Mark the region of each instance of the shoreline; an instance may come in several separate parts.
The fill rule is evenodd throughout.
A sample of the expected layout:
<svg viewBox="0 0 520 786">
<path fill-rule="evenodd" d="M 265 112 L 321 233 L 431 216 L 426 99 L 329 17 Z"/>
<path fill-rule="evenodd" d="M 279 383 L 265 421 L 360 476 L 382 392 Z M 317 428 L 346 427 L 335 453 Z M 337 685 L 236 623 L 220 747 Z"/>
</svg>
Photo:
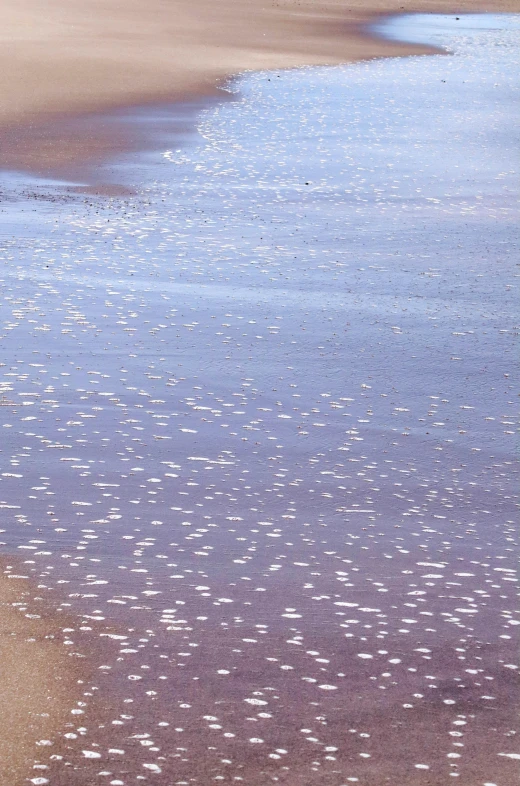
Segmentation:
<svg viewBox="0 0 520 786">
<path fill-rule="evenodd" d="M 271 70 L 316 65 L 336 65 L 370 59 L 433 53 L 432 47 L 397 42 L 370 34 L 369 27 L 376 20 L 399 13 L 455 13 L 518 10 L 515 0 L 461 0 L 456 4 L 442 0 L 405 2 L 374 0 L 368 9 L 360 0 L 351 0 L 346 8 L 337 0 L 316 0 L 297 6 L 288 0 L 266 9 L 260 0 L 248 0 L 238 8 L 229 0 L 220 0 L 218 10 L 206 0 L 199 0 L 195 8 L 184 0 L 176 0 L 166 8 L 157 0 L 143 14 L 141 5 L 134 0 L 123 9 L 111 4 L 100 10 L 92 0 L 86 3 L 54 1 L 49 5 L 47 19 L 42 20 L 36 0 L 30 0 L 20 14 L 12 1 L 0 11 L 4 40 L 9 42 L 0 58 L 1 69 L 7 76 L 0 88 L 0 157 L 2 169 L 61 179 L 79 178 L 90 182 L 98 166 L 118 153 L 134 151 L 139 144 L 128 124 L 124 128 L 113 122 L 112 113 L 138 106 L 203 100 L 218 96 L 225 81 L 245 71 Z"/>
<path fill-rule="evenodd" d="M 60 728 L 73 702 L 70 698 L 74 695 L 75 671 L 65 650 L 60 652 L 59 634 L 63 632 L 64 621 L 51 613 L 38 619 L 32 616 L 33 604 L 38 600 L 28 587 L 30 579 L 0 578 L 0 629 L 3 635 L 0 644 L 1 660 L 11 679 L 4 680 L 0 695 L 0 780 L 14 784 L 24 782 L 24 776 L 35 761 L 34 751 L 41 750 L 46 753 L 56 748 L 34 748 L 36 741 L 51 739 L 53 731 Z M 89 148 L 84 150 L 82 138 L 71 141 L 67 160 L 57 159 L 48 171 L 66 173 L 71 166 L 75 172 L 93 170 L 106 154 L 124 149 L 124 143 L 131 145 L 135 142 L 129 136 L 128 141 L 109 132 L 102 137 L 108 141 L 100 148 L 97 139 L 91 139 Z M 65 125 L 73 115 L 63 114 L 53 122 L 44 123 L 49 147 L 60 143 Z M 33 138 L 35 152 L 42 139 L 37 135 L 43 126 L 36 124 Z M 33 770 L 34 780 L 44 783 L 45 770 Z M 38 160 L 33 151 L 27 170 L 33 172 Z M 48 634 L 53 631 L 55 622 L 58 642 L 46 641 Z M 30 606 L 27 610 L 19 608 L 28 597 Z M 99 109 L 98 118 L 102 123 L 105 111 Z M 35 711 L 35 701 L 37 706 L 45 705 L 45 711 Z M 2 765 L 9 761 L 9 770 L 4 772 Z M 75 116 L 80 125 L 84 116 L 80 114 Z M 92 131 L 91 127 L 87 132 L 86 143 Z M 26 145 L 26 156 L 30 151 L 30 145 Z M 51 133 L 52 128 L 56 129 L 56 138 Z M 25 143 L 32 138 L 24 137 Z M 89 160 L 88 151 L 93 154 Z"/>
</svg>

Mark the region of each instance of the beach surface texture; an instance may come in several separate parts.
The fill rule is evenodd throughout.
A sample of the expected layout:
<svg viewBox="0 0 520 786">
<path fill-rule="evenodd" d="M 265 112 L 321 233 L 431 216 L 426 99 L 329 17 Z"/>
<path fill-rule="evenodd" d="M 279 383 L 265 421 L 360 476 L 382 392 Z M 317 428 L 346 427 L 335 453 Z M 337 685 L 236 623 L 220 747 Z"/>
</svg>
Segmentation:
<svg viewBox="0 0 520 786">
<path fill-rule="evenodd" d="M 517 542 L 512 359 L 516 350 L 517 296 L 514 289 L 517 179 L 513 169 L 518 63 L 518 22 L 494 17 L 494 23 L 439 21 L 435 36 L 408 19 L 411 45 L 366 33 L 379 15 L 409 12 L 519 11 L 513 0 L 395 2 L 125 1 L 4 0 L 0 9 L 0 144 L 2 160 L 0 278 L 1 548 L 6 555 L 0 575 L 0 786 L 63 786 L 232 783 L 325 786 L 446 786 L 509 786 L 517 780 Z M 208 101 L 187 144 L 160 134 L 140 158 L 133 122 L 113 123 L 110 112 L 129 111 L 161 131 L 196 100 Z M 129 194 L 108 199 L 72 188 L 71 178 L 108 160 Z M 336 69 L 280 69 L 376 59 Z M 396 58 L 441 51 L 451 56 Z M 248 72 L 222 92 L 226 78 Z"/>
<path fill-rule="evenodd" d="M 57 621 L 37 612 L 33 589 L 24 578 L 8 578 L 4 575 L 0 579 L 0 783 L 4 786 L 26 782 L 24 776 L 36 772 L 33 767 L 38 748 L 50 746 L 54 732 L 67 718 L 76 689 L 74 669 L 62 643 L 63 638 Z"/>
<path fill-rule="evenodd" d="M 0 57 L 0 158 L 3 168 L 62 175 L 75 170 L 79 161 L 95 163 L 130 142 L 119 133 L 89 125 L 76 125 L 72 130 L 59 122 L 66 115 L 79 115 L 127 106 L 216 94 L 218 85 L 229 76 L 248 70 L 331 64 L 429 51 L 423 47 L 377 39 L 368 34 L 365 26 L 379 15 L 417 11 L 437 12 L 518 11 L 518 0 L 398 0 L 269 0 L 129 0 L 123 3 L 113 0 L 48 0 L 43 4 L 38 0 L 5 0 L 0 7 L 1 52 Z"/>
</svg>

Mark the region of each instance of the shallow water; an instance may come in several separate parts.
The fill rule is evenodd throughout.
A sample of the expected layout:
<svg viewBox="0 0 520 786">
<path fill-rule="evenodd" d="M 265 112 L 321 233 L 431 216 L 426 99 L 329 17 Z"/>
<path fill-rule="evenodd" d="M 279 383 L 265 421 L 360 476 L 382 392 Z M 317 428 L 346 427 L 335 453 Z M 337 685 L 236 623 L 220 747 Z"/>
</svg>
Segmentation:
<svg viewBox="0 0 520 786">
<path fill-rule="evenodd" d="M 517 485 L 514 474 L 517 398 L 510 374 L 517 340 L 517 178 L 518 19 L 503 15 L 452 19 L 413 17 L 388 22 L 388 34 L 436 43 L 453 54 L 247 75 L 228 86 L 236 100 L 203 110 L 196 134 L 182 144 L 113 163 L 118 182 L 141 183 L 138 196 L 108 201 L 68 193 L 55 185 L 7 175 L 4 182 L 0 411 L 3 420 L 0 498 L 3 550 L 19 558 L 12 570 L 36 578 L 42 594 L 79 619 L 68 646 L 89 633 L 103 644 L 103 661 L 61 742 L 43 746 L 32 783 L 267 784 L 446 784 L 448 776 L 467 786 L 516 783 L 517 568 Z"/>
</svg>

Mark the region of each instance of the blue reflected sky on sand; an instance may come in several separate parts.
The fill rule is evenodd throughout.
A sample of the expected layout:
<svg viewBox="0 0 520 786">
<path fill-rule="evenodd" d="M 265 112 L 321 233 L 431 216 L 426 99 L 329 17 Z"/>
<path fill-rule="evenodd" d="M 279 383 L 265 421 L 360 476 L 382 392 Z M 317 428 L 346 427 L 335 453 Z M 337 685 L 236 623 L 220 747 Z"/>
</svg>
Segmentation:
<svg viewBox="0 0 520 786">
<path fill-rule="evenodd" d="M 99 639 L 99 666 L 56 746 L 43 746 L 35 777 L 68 784 L 270 783 L 381 786 L 381 782 L 511 786 L 515 764 L 513 681 L 516 670 L 516 485 L 513 480 L 516 400 L 510 376 L 517 332 L 516 249 L 518 44 L 516 17 L 404 18 L 403 35 L 446 45 L 454 54 L 386 60 L 341 67 L 249 74 L 227 85 L 234 99 L 204 109 L 193 137 L 114 163 L 117 180 L 140 185 L 137 195 L 105 201 L 20 177 L 5 178 L 0 385 L 3 457 L 0 494 L 2 548 L 16 557 L 11 572 L 36 578 L 40 592 L 79 622 L 66 632 L 72 653 Z"/>
<path fill-rule="evenodd" d="M 453 14 L 449 15 L 435 14 L 410 14 L 388 18 L 371 26 L 372 30 L 378 35 L 382 37 L 395 40 L 426 44 L 449 50 L 453 47 L 460 51 L 461 39 L 468 35 L 471 39 L 471 46 L 475 45 L 477 39 L 475 34 L 483 33 L 485 37 L 480 40 L 488 43 L 487 33 L 500 30 L 503 35 L 505 27 L 511 37 L 516 37 L 520 28 L 520 20 L 513 15 L 501 14 Z"/>
</svg>

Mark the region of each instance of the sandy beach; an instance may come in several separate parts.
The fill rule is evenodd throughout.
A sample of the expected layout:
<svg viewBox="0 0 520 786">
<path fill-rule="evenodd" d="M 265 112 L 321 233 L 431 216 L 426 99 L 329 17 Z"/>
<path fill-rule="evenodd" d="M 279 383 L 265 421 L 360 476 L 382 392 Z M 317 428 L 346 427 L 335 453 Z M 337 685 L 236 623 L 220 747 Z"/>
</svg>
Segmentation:
<svg viewBox="0 0 520 786">
<path fill-rule="evenodd" d="M 409 12 L 518 12 L 518 0 L 293 2 L 115 1 L 6 0 L 0 10 L 0 140 L 3 232 L 0 355 L 2 408 L 1 549 L 28 559 L 7 570 L 30 578 L 0 578 L 0 786 L 121 784 L 226 783 L 345 786 L 461 784 L 511 786 L 515 777 L 514 702 L 517 650 L 514 637 L 515 492 L 511 474 L 511 243 L 514 185 L 499 129 L 508 128 L 510 96 L 500 62 L 486 84 L 483 114 L 463 64 L 408 72 L 402 60 L 372 73 L 363 60 L 435 52 L 434 47 L 377 39 L 364 29 L 380 15 Z M 139 148 L 132 125 L 106 121 L 114 111 L 146 107 L 157 126 L 163 121 L 158 104 L 218 98 L 223 81 L 239 72 L 358 62 L 350 78 L 291 72 L 271 91 L 257 74 L 244 82 L 242 103 L 204 116 L 197 143 L 131 165 L 148 179 L 137 197 L 96 201 L 30 175 L 99 180 L 98 166 L 119 152 Z M 80 674 L 67 649 L 79 640 L 103 655 L 94 678 L 76 694 Z M 70 718 L 71 709 L 92 702 L 93 715 Z"/>
<path fill-rule="evenodd" d="M 366 35 L 365 26 L 379 15 L 415 11 L 439 12 L 514 11 L 519 8 L 517 0 L 385 0 L 302 0 L 279 0 L 266 3 L 262 0 L 195 0 L 156 0 L 101 3 L 97 0 L 48 0 L 43 7 L 39 0 L 5 1 L 0 10 L 2 49 L 0 55 L 0 160 L 4 169 L 20 169 L 42 174 L 63 176 L 76 172 L 79 161 L 94 166 L 121 148 L 133 146 L 131 138 L 103 127 L 103 123 L 81 123 L 84 115 L 126 106 L 214 95 L 219 84 L 228 77 L 247 70 L 283 68 L 307 65 L 330 64 L 429 51 L 422 47 L 382 41 Z M 62 123 L 65 116 L 79 119 L 72 129 Z"/>
</svg>

